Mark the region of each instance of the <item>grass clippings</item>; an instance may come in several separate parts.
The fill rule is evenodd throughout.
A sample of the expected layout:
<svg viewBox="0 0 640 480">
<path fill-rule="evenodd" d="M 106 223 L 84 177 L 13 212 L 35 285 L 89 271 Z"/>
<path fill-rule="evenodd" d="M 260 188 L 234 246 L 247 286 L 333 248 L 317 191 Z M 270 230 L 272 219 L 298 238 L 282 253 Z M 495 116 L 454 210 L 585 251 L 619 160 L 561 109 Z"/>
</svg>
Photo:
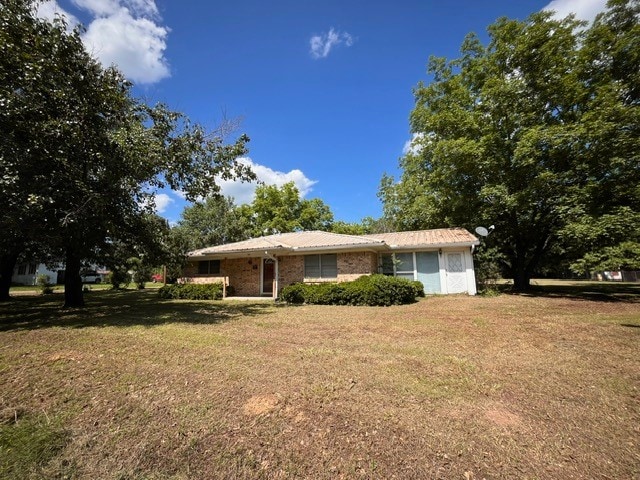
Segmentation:
<svg viewBox="0 0 640 480">
<path fill-rule="evenodd" d="M 92 292 L 85 309 L 61 310 L 59 294 L 20 298 L 0 306 L 0 412 L 19 411 L 17 422 L 6 412 L 0 425 L 2 475 L 6 478 L 130 478 L 135 479 L 248 478 L 474 478 L 638 478 L 640 474 L 640 294 L 632 287 L 596 292 L 590 284 L 588 294 L 541 287 L 532 294 L 490 297 L 440 296 L 397 307 L 281 306 L 267 303 L 167 301 L 150 291 Z M 16 454 L 11 438 L 23 421 L 19 438 L 45 438 L 53 448 L 41 455 Z"/>
</svg>

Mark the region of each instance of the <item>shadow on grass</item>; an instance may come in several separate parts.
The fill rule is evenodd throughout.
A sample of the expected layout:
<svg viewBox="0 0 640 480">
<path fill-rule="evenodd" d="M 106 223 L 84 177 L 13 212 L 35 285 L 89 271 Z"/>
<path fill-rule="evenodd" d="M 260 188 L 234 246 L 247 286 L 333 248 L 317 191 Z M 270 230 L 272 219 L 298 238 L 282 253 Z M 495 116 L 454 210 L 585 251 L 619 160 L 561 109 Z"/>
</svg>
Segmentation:
<svg viewBox="0 0 640 480">
<path fill-rule="evenodd" d="M 0 303 L 0 331 L 26 330 L 55 327 L 68 327 L 72 328 L 143 325 L 152 326 L 170 323 L 213 324 L 222 323 L 243 316 L 254 316 L 267 313 L 276 307 L 273 303 L 267 303 L 207 301 L 179 301 L 160 299 L 156 290 L 94 291 L 85 294 L 86 307 L 75 309 L 62 309 L 63 301 L 62 294 L 57 294 L 42 296 L 18 296 L 8 302 Z"/>
<path fill-rule="evenodd" d="M 534 297 L 565 298 L 602 302 L 621 302 L 640 303 L 640 283 L 636 283 L 574 282 L 566 282 L 568 283 L 543 285 L 531 285 L 530 289 L 524 292 L 520 292 L 513 290 L 511 285 L 501 285 L 500 289 L 501 293 Z"/>
</svg>

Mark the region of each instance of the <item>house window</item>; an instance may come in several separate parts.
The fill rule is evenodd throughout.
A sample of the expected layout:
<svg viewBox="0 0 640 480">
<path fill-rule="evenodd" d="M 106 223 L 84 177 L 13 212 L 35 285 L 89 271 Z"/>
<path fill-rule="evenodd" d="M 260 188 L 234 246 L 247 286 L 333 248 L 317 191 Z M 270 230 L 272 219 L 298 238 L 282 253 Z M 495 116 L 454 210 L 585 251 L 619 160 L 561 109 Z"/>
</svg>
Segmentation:
<svg viewBox="0 0 640 480">
<path fill-rule="evenodd" d="M 410 253 L 406 253 L 386 254 L 381 256 L 381 270 L 384 275 L 401 277 L 410 280 L 414 280 L 414 256 L 412 252 Z"/>
<path fill-rule="evenodd" d="M 206 261 L 198 261 L 198 274 L 207 275 L 215 275 L 220 273 L 220 260 L 210 260 Z"/>
<path fill-rule="evenodd" d="M 29 267 L 29 274 L 33 275 L 34 274 L 36 273 L 37 265 L 38 264 L 30 264 Z"/>
<path fill-rule="evenodd" d="M 382 255 L 382 273 L 385 275 L 389 276 L 393 276 L 394 274 L 394 264 L 393 255 L 391 254 L 384 254 L 386 255 Z"/>
<path fill-rule="evenodd" d="M 26 264 L 20 264 L 18 267 L 17 275 L 24 275 L 26 274 L 26 270 L 27 266 Z"/>
<path fill-rule="evenodd" d="M 323 254 L 321 255 L 306 255 L 304 258 L 304 274 L 305 278 L 337 278 L 337 254 Z"/>
<path fill-rule="evenodd" d="M 395 264 L 395 274 L 397 277 L 404 278 L 410 280 L 414 280 L 414 268 L 413 253 L 399 253 L 394 255 L 396 259 Z"/>
</svg>

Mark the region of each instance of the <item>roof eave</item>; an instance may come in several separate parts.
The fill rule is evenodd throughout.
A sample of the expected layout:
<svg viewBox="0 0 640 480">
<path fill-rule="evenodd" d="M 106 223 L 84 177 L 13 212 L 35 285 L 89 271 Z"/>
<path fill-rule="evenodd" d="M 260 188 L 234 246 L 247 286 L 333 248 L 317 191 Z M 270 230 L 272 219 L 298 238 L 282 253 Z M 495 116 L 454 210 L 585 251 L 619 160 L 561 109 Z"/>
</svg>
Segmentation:
<svg viewBox="0 0 640 480">
<path fill-rule="evenodd" d="M 390 245 L 391 250 L 414 250 L 429 249 L 452 248 L 469 247 L 481 244 L 478 240 L 474 241 L 459 242 L 437 243 L 421 244 L 407 245 Z"/>
<path fill-rule="evenodd" d="M 327 246 L 323 246 L 319 247 L 315 246 L 307 247 L 293 247 L 291 253 L 302 253 L 325 252 L 333 251 L 337 252 L 352 251 L 375 251 L 386 250 L 390 247 L 384 243 L 379 243 L 375 244 L 355 245 Z"/>
<path fill-rule="evenodd" d="M 189 259 L 197 260 L 225 258 L 246 258 L 266 255 L 269 256 L 275 253 L 287 252 L 292 250 L 291 248 L 279 246 L 281 247 L 271 247 L 236 250 L 230 250 L 219 252 L 204 252 L 192 255 L 190 254 L 186 254 Z"/>
</svg>

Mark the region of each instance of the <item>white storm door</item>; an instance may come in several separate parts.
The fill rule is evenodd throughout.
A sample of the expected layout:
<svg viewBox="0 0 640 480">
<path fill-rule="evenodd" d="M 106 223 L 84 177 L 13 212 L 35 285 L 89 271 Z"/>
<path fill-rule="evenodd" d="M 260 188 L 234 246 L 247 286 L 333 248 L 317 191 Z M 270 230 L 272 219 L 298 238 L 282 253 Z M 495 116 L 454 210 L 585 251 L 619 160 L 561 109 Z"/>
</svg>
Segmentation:
<svg viewBox="0 0 640 480">
<path fill-rule="evenodd" d="M 447 262 L 446 263 L 447 287 L 447 293 L 453 294 L 456 293 L 467 293 L 467 279 L 464 252 L 448 252 L 446 255 Z"/>
</svg>

